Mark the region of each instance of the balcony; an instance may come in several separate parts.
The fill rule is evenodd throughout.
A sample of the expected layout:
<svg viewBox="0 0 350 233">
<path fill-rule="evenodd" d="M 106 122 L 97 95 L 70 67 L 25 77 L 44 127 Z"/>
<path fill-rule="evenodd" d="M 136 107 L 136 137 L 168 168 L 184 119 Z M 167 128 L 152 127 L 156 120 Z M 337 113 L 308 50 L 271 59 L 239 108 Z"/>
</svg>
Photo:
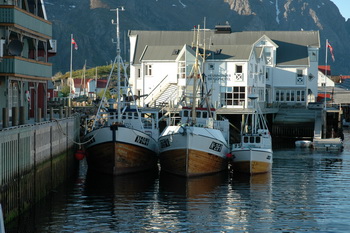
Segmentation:
<svg viewBox="0 0 350 233">
<path fill-rule="evenodd" d="M 1 75 L 8 76 L 13 76 L 32 79 L 46 79 L 51 78 L 52 74 L 52 64 L 33 60 L 15 56 L 4 56 L 1 61 L 0 64 L 0 77 Z"/>
<path fill-rule="evenodd" d="M 42 18 L 21 9 L 15 6 L 7 5 L 0 5 L 0 26 L 12 26 L 16 28 L 20 29 L 33 34 L 38 35 L 47 39 L 51 39 L 52 35 L 52 23 Z"/>
</svg>

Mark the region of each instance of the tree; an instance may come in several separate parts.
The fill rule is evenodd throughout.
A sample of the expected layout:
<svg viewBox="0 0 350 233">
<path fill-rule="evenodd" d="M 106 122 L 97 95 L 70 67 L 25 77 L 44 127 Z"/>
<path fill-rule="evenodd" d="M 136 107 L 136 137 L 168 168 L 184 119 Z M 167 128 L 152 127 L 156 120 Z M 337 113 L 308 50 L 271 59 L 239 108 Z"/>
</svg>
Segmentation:
<svg viewBox="0 0 350 233">
<path fill-rule="evenodd" d="M 106 92 L 105 96 L 107 100 L 111 98 L 112 97 L 109 90 L 106 90 Z M 97 96 L 101 99 L 102 99 L 104 91 L 103 89 L 102 92 L 101 90 L 98 94 L 97 92 Z"/>
<path fill-rule="evenodd" d="M 64 85 L 64 87 L 63 85 L 60 92 L 62 93 L 62 97 L 69 97 L 70 91 L 70 87 L 68 85 Z"/>
</svg>

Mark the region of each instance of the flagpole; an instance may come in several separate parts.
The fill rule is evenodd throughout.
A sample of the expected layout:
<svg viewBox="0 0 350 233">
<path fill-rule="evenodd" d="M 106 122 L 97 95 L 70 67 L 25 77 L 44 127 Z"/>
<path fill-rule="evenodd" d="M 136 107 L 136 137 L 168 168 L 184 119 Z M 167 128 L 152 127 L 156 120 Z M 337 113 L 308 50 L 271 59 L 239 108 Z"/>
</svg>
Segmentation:
<svg viewBox="0 0 350 233">
<path fill-rule="evenodd" d="M 325 65 L 325 78 L 324 93 L 324 109 L 326 109 L 326 86 L 328 69 L 327 65 L 328 61 L 328 39 L 326 39 L 326 44 L 325 48 L 326 50 L 325 63 L 326 67 Z"/>
<path fill-rule="evenodd" d="M 71 47 L 70 52 L 71 52 L 70 57 L 70 86 L 69 101 L 69 106 L 71 106 L 71 102 L 72 88 L 72 64 L 73 54 L 72 50 L 73 46 L 72 39 L 73 41 L 73 34 L 71 34 L 70 47 Z"/>
</svg>

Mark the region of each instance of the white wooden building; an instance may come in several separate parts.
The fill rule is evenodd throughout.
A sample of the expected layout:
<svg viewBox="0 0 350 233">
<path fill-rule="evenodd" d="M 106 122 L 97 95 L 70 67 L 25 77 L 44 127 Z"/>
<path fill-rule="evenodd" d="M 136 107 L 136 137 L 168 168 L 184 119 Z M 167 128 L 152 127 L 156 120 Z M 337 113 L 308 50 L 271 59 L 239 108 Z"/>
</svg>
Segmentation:
<svg viewBox="0 0 350 233">
<path fill-rule="evenodd" d="M 320 44 L 318 31 L 260 31 L 232 32 L 223 27 L 212 30 L 203 30 L 200 34 L 201 53 L 206 54 L 205 62 L 201 61 L 206 84 L 211 93 L 211 101 L 214 106 L 233 111 L 249 107 L 248 94 L 253 93 L 259 94 L 259 101 L 266 107 L 277 107 L 284 105 L 307 107 L 308 103 L 315 102 L 318 94 L 318 56 Z M 190 73 L 195 60 L 194 37 L 194 31 L 129 31 L 130 45 L 130 83 L 135 94 L 144 97 L 139 99 L 139 105 L 159 105 L 163 103 L 176 104 L 185 89 L 186 83 L 186 78 Z"/>
</svg>

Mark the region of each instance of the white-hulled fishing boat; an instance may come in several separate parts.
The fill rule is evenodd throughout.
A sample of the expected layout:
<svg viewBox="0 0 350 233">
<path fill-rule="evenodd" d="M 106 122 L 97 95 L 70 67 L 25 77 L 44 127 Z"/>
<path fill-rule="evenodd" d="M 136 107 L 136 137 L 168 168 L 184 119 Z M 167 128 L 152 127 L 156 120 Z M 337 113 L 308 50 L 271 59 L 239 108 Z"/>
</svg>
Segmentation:
<svg viewBox="0 0 350 233">
<path fill-rule="evenodd" d="M 202 101 L 206 104 L 196 106 L 197 99 L 204 100 L 203 96 L 197 97 L 200 88 L 198 88 L 203 82 L 203 78 L 199 71 L 198 32 L 197 36 L 196 57 L 194 66 L 190 78 L 193 84 L 192 102 L 184 104 L 180 113 L 181 117 L 180 123 L 176 125 L 168 125 L 159 137 L 159 157 L 161 170 L 174 174 L 189 177 L 211 174 L 222 171 L 227 169 L 227 164 L 228 160 L 226 156 L 229 152 L 228 136 L 229 126 L 228 120 L 217 120 L 215 110 L 209 106 L 208 101 Z M 225 137 L 222 131 L 226 133 Z"/>
<path fill-rule="evenodd" d="M 118 66 L 118 80 L 116 100 L 109 100 L 107 109 L 103 106 L 104 102 L 104 96 L 99 107 L 92 127 L 90 131 L 86 133 L 84 137 L 86 157 L 89 169 L 109 174 L 117 175 L 143 171 L 150 169 L 156 169 L 158 161 L 158 140 L 159 132 L 157 127 L 158 121 L 152 117 L 150 112 L 140 111 L 137 107 L 135 100 L 128 85 L 128 81 L 126 72 L 126 68 L 120 55 L 119 38 L 119 24 L 117 24 L 117 33 L 118 37 L 117 48 L 117 55 L 114 61 L 108 80 L 106 88 L 107 90 L 116 62 Z M 124 67 L 124 85 L 121 87 L 121 81 L 120 68 Z M 118 18 L 118 8 L 117 10 L 117 20 Z M 157 111 L 153 116 L 157 116 Z"/>
<path fill-rule="evenodd" d="M 272 141 L 270 133 L 268 129 L 266 121 L 257 102 L 258 95 L 252 94 L 248 96 L 253 102 L 254 109 L 252 113 L 247 115 L 247 117 L 241 131 L 241 143 L 232 145 L 232 165 L 233 171 L 237 172 L 253 174 L 260 173 L 264 173 L 269 172 L 272 168 L 273 156 L 272 145 Z"/>
</svg>

